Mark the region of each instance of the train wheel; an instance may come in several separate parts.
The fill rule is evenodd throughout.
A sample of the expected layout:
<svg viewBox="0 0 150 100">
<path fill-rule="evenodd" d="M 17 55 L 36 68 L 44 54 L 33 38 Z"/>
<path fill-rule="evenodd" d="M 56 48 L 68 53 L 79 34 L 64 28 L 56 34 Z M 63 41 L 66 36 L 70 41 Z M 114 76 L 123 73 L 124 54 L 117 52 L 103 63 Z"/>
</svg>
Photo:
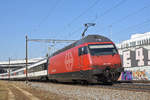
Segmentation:
<svg viewBox="0 0 150 100">
<path fill-rule="evenodd" d="M 80 83 L 82 85 L 88 85 L 88 81 L 84 80 L 81 80 Z"/>
<path fill-rule="evenodd" d="M 115 73 L 115 72 L 111 74 L 112 76 L 111 80 L 113 81 L 111 82 L 116 82 L 120 76 L 121 73 L 119 72 Z"/>
</svg>

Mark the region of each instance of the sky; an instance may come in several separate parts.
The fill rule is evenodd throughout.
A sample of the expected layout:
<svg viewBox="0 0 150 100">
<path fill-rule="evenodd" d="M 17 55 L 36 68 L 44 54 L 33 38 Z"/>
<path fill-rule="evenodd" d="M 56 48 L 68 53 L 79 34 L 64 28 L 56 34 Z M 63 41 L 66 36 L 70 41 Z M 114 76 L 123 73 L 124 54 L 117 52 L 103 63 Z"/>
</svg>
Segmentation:
<svg viewBox="0 0 150 100">
<path fill-rule="evenodd" d="M 105 36 L 111 39 L 116 43 L 129 39 L 132 34 L 139 33 L 150 32 L 150 0 L 0 0 L 0 61 L 8 60 L 9 56 L 12 59 L 25 59 L 25 36 L 28 35 L 29 39 L 49 39 L 72 40 L 76 40 L 81 39 L 81 33 L 83 32 L 85 23 L 96 23 L 96 26 L 92 27 L 91 25 L 85 35 L 93 34 L 97 34 Z M 49 48 L 52 44 L 48 43 L 36 42 L 29 42 L 29 58 L 44 57 L 47 53 L 51 51 Z M 68 44 L 63 43 L 55 45 L 55 50 L 59 49 L 63 47 Z"/>
</svg>

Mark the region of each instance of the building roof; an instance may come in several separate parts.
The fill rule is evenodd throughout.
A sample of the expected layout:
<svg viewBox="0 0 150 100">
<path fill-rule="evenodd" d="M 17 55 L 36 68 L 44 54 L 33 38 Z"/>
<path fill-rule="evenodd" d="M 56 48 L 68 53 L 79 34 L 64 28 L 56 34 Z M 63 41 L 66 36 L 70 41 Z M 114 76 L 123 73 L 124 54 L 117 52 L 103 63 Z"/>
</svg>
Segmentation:
<svg viewBox="0 0 150 100">
<path fill-rule="evenodd" d="M 150 32 L 145 32 L 147 33 L 139 34 L 140 33 L 131 35 L 130 39 L 120 42 L 122 43 L 117 44 L 117 47 L 120 48 L 125 48 L 135 46 L 146 45 L 150 44 Z"/>
<path fill-rule="evenodd" d="M 21 67 L 25 66 L 26 62 L 26 60 L 10 60 L 10 67 L 16 68 L 17 67 Z M 9 64 L 9 61 L 0 61 L 0 68 L 8 68 Z M 32 64 L 37 62 L 45 58 L 33 58 L 28 60 L 28 64 Z"/>
</svg>

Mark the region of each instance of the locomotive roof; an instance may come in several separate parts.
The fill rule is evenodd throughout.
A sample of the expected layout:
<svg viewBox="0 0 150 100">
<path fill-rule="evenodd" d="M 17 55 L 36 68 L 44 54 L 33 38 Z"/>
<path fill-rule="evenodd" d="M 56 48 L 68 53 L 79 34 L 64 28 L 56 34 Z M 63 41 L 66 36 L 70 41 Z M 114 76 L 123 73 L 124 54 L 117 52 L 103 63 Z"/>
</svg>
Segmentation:
<svg viewBox="0 0 150 100">
<path fill-rule="evenodd" d="M 99 35 L 89 35 L 85 37 L 79 40 L 78 40 L 71 44 L 59 50 L 52 54 L 54 55 L 51 56 L 54 56 L 64 51 L 79 45 L 84 43 L 93 42 L 113 42 L 111 40 L 106 37 Z"/>
<path fill-rule="evenodd" d="M 99 35 L 89 35 L 85 37 L 84 38 L 77 41 L 76 45 L 78 45 L 89 42 L 111 42 L 111 40 L 106 37 Z"/>
</svg>

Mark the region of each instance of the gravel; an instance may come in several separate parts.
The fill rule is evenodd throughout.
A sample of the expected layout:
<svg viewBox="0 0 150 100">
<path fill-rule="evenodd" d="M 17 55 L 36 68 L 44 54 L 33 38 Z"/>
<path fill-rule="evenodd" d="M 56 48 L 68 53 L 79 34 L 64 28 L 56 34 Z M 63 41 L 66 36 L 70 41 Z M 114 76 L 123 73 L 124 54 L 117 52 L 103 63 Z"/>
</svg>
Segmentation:
<svg viewBox="0 0 150 100">
<path fill-rule="evenodd" d="M 60 96 L 66 97 L 73 100 L 77 99 L 78 100 L 150 100 L 150 93 L 148 92 L 139 92 L 123 90 L 116 90 L 101 88 L 97 87 L 97 88 L 93 86 L 84 86 L 74 85 L 60 84 L 46 83 L 30 82 L 30 86 L 33 88 L 41 89 L 42 90 L 52 93 L 58 94 Z"/>
</svg>

